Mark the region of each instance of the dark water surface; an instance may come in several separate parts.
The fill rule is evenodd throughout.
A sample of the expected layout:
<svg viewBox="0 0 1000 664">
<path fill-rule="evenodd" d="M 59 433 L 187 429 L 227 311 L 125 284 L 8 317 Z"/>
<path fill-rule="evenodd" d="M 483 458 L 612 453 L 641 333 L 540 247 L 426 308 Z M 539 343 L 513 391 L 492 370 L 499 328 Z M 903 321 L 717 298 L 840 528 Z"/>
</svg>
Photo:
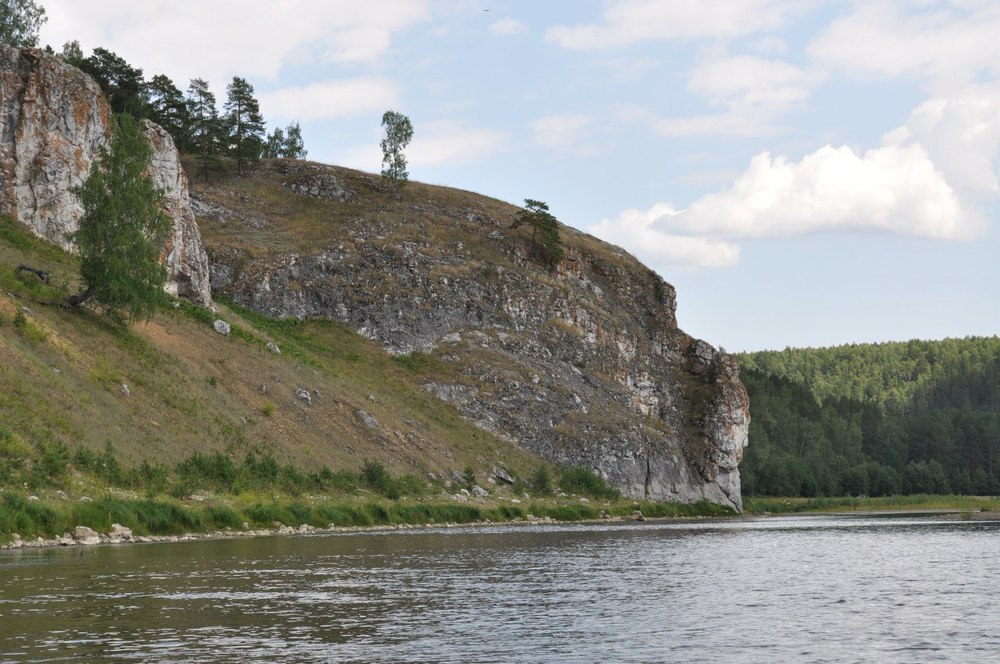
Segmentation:
<svg viewBox="0 0 1000 664">
<path fill-rule="evenodd" d="M 1000 523 L 911 518 L 837 517 L 777 517 L 756 519 L 665 524 L 546 526 L 411 531 L 7 552 L 0 554 L 0 661 L 301 662 L 1000 662 Z"/>
</svg>

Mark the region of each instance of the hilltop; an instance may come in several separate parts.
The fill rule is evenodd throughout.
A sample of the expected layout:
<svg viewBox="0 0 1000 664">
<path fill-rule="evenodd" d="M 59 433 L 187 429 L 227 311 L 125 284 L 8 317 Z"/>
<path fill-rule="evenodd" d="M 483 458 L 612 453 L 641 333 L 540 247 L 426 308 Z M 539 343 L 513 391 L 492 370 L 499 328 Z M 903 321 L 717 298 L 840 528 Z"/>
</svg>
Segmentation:
<svg viewBox="0 0 1000 664">
<path fill-rule="evenodd" d="M 430 473 L 456 472 L 467 464 L 490 472 L 545 462 L 588 469 L 629 497 L 692 503 L 705 500 L 740 509 L 739 469 L 750 417 L 735 358 L 677 329 L 675 289 L 624 251 L 560 224 L 565 256 L 554 265 L 539 259 L 528 227 L 511 227 L 518 207 L 472 193 L 411 182 L 395 197 L 371 174 L 301 161 L 266 159 L 248 171 L 223 160 L 207 182 L 189 180 L 169 134 L 146 122 L 156 152 L 150 175 L 166 189 L 174 231 L 163 252 L 171 274 L 171 290 L 215 311 L 180 301 L 129 334 L 57 305 L 58 292 L 30 284 L 30 274 L 13 275 L 15 265 L 47 257 L 56 284 L 74 285 L 73 258 L 27 242 L 9 226 L 5 264 L 10 289 L 3 305 L 11 321 L 30 296 L 13 337 L 5 334 L 4 409 L 10 433 L 29 445 L 55 441 L 73 448 L 109 443 L 133 460 L 182 458 L 195 449 L 237 458 L 256 447 L 305 466 L 357 467 L 369 455 L 394 468 Z M 70 191 L 85 175 L 109 136 L 109 109 L 97 86 L 80 71 L 41 50 L 5 48 L 0 58 L 2 115 L 0 213 L 69 251 L 80 210 Z M 212 329 L 216 316 L 236 326 L 225 338 Z"/>
</svg>

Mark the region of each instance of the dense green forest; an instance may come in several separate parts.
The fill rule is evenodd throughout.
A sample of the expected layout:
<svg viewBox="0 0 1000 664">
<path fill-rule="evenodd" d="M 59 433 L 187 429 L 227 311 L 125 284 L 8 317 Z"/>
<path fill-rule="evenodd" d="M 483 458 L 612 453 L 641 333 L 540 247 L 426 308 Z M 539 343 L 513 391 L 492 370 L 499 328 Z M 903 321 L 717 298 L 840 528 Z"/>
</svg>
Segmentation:
<svg viewBox="0 0 1000 664">
<path fill-rule="evenodd" d="M 993 495 L 1000 493 L 1000 337 L 971 338 L 853 345 L 826 348 L 759 352 L 740 355 L 742 378 L 750 396 L 752 420 L 749 445 L 741 469 L 745 495 L 819 496 L 942 493 Z"/>
</svg>

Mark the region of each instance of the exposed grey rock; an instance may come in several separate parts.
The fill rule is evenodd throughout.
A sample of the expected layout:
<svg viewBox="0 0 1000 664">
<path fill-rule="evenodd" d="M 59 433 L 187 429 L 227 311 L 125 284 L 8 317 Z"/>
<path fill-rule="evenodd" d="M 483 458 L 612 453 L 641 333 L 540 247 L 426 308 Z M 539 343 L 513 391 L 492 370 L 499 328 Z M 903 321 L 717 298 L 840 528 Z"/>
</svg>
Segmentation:
<svg viewBox="0 0 1000 664">
<path fill-rule="evenodd" d="M 123 394 L 124 396 L 129 397 L 130 395 L 130 390 L 128 386 L 128 385 L 124 383 L 120 385 L 120 390 Z"/>
<path fill-rule="evenodd" d="M 216 332 L 223 335 L 229 335 L 231 332 L 231 326 L 225 321 L 221 319 L 216 319 L 213 324 L 213 327 Z"/>
<path fill-rule="evenodd" d="M 376 419 L 372 416 L 366 411 L 362 409 L 358 409 L 356 412 L 357 415 L 367 427 L 377 430 L 380 429 L 380 426 Z"/>
<path fill-rule="evenodd" d="M 493 475 L 497 480 L 501 481 L 506 484 L 511 485 L 515 482 L 513 477 L 503 469 L 499 469 L 494 471 Z"/>
<path fill-rule="evenodd" d="M 268 341 L 266 345 L 266 349 L 275 354 L 281 354 L 280 347 L 276 343 Z"/>
<path fill-rule="evenodd" d="M 312 403 L 312 398 L 311 394 L 308 389 L 302 388 L 301 387 L 296 389 L 296 397 L 310 404 Z"/>
<path fill-rule="evenodd" d="M 476 496 L 481 498 L 485 498 L 489 496 L 489 492 L 477 484 L 472 486 L 471 493 Z"/>
<path fill-rule="evenodd" d="M 36 234 L 72 252 L 72 234 L 77 230 L 82 208 L 71 189 L 83 183 L 101 150 L 110 140 L 111 112 L 96 83 L 83 72 L 38 49 L 18 49 L 0 43 L 0 213 L 9 214 Z M 149 172 L 155 184 L 165 191 L 165 211 L 174 223 L 163 251 L 164 261 L 168 268 L 167 290 L 206 306 L 211 300 L 207 257 L 189 204 L 187 184 L 173 140 L 163 129 L 147 121 L 143 129 L 155 152 Z"/>
</svg>

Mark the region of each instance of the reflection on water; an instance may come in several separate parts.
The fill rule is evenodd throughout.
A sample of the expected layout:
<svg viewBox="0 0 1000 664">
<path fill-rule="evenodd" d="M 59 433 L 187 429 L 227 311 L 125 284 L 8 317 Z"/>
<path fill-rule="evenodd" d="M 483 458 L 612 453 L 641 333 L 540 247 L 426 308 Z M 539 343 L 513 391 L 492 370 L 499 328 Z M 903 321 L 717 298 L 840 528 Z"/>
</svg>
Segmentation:
<svg viewBox="0 0 1000 664">
<path fill-rule="evenodd" d="M 125 661 L 360 662 L 911 662 L 922 661 L 995 662 L 1000 652 L 1000 576 L 997 569 L 1000 523 L 844 517 L 782 517 L 669 524 L 545 526 L 288 537 L 4 553 L 0 558 L 0 661 L 81 661 L 94 658 Z"/>
</svg>

